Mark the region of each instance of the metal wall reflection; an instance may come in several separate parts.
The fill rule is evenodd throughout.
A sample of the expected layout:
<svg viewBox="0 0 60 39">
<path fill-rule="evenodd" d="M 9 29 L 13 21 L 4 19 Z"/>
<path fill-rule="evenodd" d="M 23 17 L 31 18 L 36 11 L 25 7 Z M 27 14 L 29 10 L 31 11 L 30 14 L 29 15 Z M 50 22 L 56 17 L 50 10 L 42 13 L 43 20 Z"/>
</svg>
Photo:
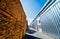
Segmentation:
<svg viewBox="0 0 60 39">
<path fill-rule="evenodd" d="M 37 20 L 36 20 L 38 17 L 41 24 L 39 28 L 41 28 L 43 30 L 41 31 L 51 35 L 56 36 L 56 39 L 60 39 L 60 1 L 58 1 L 58 2 L 54 4 L 51 8 L 44 12 L 43 11 L 43 15 L 39 15 L 32 23 L 31 25 L 30 25 L 33 29 L 35 25 L 36 30 L 38 30 Z"/>
<path fill-rule="evenodd" d="M 47 11 L 46 11 L 44 15 L 40 17 L 41 24 L 42 30 L 43 32 L 47 32 L 45 33 L 56 35 L 54 36 L 60 37 L 60 2 L 56 3 L 58 4 L 55 4 L 52 8 Z M 60 38 L 59 38 L 59 39 L 60 39 Z"/>
</svg>

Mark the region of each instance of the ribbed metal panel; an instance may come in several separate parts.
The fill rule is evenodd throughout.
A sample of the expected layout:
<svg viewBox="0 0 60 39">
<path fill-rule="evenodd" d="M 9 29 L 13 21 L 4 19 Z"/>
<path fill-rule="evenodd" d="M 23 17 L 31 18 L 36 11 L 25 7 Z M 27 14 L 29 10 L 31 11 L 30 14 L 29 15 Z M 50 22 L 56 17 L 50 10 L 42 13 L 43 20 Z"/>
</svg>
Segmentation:
<svg viewBox="0 0 60 39">
<path fill-rule="evenodd" d="M 41 24 L 42 30 L 42 31 L 55 36 L 60 39 L 60 2 L 59 2 L 56 4 L 48 10 L 46 11 L 44 15 L 40 17 Z"/>
</svg>

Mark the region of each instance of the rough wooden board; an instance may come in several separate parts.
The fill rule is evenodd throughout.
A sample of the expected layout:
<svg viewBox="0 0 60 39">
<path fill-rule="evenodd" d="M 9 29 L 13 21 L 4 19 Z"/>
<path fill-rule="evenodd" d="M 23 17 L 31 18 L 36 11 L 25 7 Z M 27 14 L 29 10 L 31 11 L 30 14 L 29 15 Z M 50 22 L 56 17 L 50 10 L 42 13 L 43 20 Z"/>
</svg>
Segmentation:
<svg viewBox="0 0 60 39">
<path fill-rule="evenodd" d="M 26 33 L 27 25 L 26 16 L 22 7 L 20 0 L 0 0 L 0 39 L 22 39 L 22 38 L 25 34 Z"/>
</svg>

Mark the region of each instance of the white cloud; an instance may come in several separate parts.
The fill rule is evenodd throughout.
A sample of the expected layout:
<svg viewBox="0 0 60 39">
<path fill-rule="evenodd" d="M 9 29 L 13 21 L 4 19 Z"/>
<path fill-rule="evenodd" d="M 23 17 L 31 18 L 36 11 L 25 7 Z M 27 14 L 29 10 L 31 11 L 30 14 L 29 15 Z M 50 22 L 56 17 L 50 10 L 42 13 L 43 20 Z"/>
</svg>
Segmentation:
<svg viewBox="0 0 60 39">
<path fill-rule="evenodd" d="M 27 18 L 28 22 L 28 25 L 30 25 L 33 20 L 33 18 Z"/>
</svg>

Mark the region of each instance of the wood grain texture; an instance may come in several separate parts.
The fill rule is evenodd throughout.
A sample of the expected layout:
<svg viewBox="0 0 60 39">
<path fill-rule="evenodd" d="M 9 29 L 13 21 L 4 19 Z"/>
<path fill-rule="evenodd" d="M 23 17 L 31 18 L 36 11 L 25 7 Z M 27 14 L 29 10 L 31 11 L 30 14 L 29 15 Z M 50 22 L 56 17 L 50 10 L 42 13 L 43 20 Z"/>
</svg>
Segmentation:
<svg viewBox="0 0 60 39">
<path fill-rule="evenodd" d="M 20 0 L 0 0 L 0 39 L 22 39 L 22 38 L 25 34 L 26 33 L 27 25 L 26 16 L 21 4 Z"/>
</svg>

